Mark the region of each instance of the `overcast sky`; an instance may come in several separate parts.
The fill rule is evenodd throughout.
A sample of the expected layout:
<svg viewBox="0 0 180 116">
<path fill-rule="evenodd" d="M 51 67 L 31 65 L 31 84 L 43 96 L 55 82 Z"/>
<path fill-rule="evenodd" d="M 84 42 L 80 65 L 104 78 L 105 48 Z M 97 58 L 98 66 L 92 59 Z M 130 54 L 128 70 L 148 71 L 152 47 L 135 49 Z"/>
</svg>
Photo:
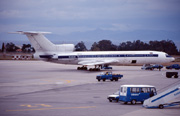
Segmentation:
<svg viewBox="0 0 180 116">
<path fill-rule="evenodd" d="M 172 34 L 165 36 L 168 38 L 160 38 L 160 40 L 165 39 L 171 39 L 175 42 L 177 46 L 180 46 L 180 29 L 180 0 L 0 0 L 0 42 L 2 43 L 4 39 L 9 40 L 12 38 L 4 38 L 4 34 L 8 32 L 21 30 L 26 31 L 48 31 L 58 35 L 67 35 L 76 32 L 84 32 L 93 31 L 98 29 L 106 31 L 118 31 L 122 33 L 132 32 L 137 31 L 160 31 L 169 32 Z M 72 41 L 74 41 L 72 37 Z"/>
</svg>

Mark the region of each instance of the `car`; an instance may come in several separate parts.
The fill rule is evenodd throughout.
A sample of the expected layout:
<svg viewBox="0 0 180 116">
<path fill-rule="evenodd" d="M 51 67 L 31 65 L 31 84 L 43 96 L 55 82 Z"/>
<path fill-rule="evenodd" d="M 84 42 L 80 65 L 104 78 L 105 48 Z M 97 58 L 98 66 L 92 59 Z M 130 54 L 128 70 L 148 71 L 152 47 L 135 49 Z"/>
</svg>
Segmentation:
<svg viewBox="0 0 180 116">
<path fill-rule="evenodd" d="M 165 67 L 167 68 L 165 69 L 174 69 L 179 70 L 180 69 L 180 65 L 178 64 L 173 64 Z"/>
<path fill-rule="evenodd" d="M 141 68 L 141 69 L 146 70 L 152 70 L 152 65 L 150 64 L 144 64 Z"/>
<path fill-rule="evenodd" d="M 102 72 L 101 74 L 96 76 L 96 78 L 98 81 L 103 80 L 103 81 L 108 80 L 114 81 L 112 80 L 118 81 L 118 79 L 120 79 L 124 76 L 120 74 L 114 74 L 111 72 Z"/>
<path fill-rule="evenodd" d="M 119 100 L 119 91 L 116 92 L 111 95 L 108 95 L 107 100 L 108 98 L 109 102 L 115 101 L 118 102 Z"/>
<path fill-rule="evenodd" d="M 100 68 L 105 70 L 106 69 L 112 69 L 112 67 L 104 67 Z"/>
<path fill-rule="evenodd" d="M 155 68 L 159 69 L 163 68 L 163 65 L 159 64 L 155 64 L 152 66 L 155 70 Z"/>
<path fill-rule="evenodd" d="M 144 64 L 141 68 L 141 69 L 148 70 L 152 70 L 157 69 L 161 70 L 163 67 L 163 65 L 159 64 Z"/>
</svg>

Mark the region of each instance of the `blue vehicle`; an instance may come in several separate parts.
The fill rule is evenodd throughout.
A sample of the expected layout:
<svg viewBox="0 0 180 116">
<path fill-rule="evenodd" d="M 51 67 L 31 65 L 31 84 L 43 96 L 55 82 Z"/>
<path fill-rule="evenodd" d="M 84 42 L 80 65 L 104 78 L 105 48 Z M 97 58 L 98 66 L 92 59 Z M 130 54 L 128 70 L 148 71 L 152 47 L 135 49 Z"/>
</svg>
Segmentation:
<svg viewBox="0 0 180 116">
<path fill-rule="evenodd" d="M 129 102 L 131 102 L 131 104 L 136 104 L 136 102 L 140 102 L 143 103 L 144 101 L 145 100 L 155 95 L 157 95 L 156 88 L 154 86 L 148 85 L 122 85 L 120 88 L 120 94 L 119 101 L 125 102 L 123 103 L 126 104 Z"/>
<path fill-rule="evenodd" d="M 159 64 L 155 64 L 151 67 L 154 69 L 157 68 L 155 69 L 159 69 L 163 68 L 163 65 Z"/>
<path fill-rule="evenodd" d="M 174 69 L 179 70 L 180 69 L 180 65 L 178 64 L 173 64 L 169 66 L 166 66 L 166 69 Z"/>
<path fill-rule="evenodd" d="M 100 68 L 106 70 L 107 69 L 111 69 L 113 68 L 108 66 L 108 65 L 104 65 Z"/>
<path fill-rule="evenodd" d="M 163 67 L 163 65 L 159 64 L 152 64 L 154 65 L 150 64 L 144 64 L 141 68 L 141 69 L 148 70 L 152 70 L 157 69 L 161 70 Z"/>
<path fill-rule="evenodd" d="M 98 81 L 103 80 L 103 81 L 108 80 L 114 81 L 112 80 L 118 81 L 118 79 L 120 79 L 124 76 L 120 74 L 112 74 L 112 72 L 102 72 L 101 74 L 96 76 L 96 78 Z"/>
<path fill-rule="evenodd" d="M 112 67 L 103 67 L 100 69 L 112 69 Z"/>
</svg>

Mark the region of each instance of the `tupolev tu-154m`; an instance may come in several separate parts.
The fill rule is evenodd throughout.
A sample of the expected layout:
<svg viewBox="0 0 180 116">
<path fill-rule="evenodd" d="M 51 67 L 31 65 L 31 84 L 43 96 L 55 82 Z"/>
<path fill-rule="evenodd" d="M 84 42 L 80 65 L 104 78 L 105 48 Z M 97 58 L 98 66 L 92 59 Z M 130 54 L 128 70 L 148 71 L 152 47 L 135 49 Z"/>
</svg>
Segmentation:
<svg viewBox="0 0 180 116">
<path fill-rule="evenodd" d="M 89 70 L 92 71 L 99 71 L 103 66 L 107 67 L 110 65 L 116 65 L 121 64 L 125 65 L 126 64 L 150 64 L 165 63 L 170 62 L 175 60 L 175 58 L 171 56 L 164 52 L 154 51 L 92 51 L 74 52 L 74 45 L 72 44 L 60 44 L 58 45 L 51 42 L 43 35 L 46 34 L 50 34 L 50 32 L 45 32 L 25 31 L 19 31 L 15 32 L 11 32 L 14 33 L 22 34 L 26 35 L 31 43 L 35 50 L 34 58 L 49 62 L 51 62 L 63 64 L 76 64 L 81 65 L 83 66 L 76 69 L 81 70 L 88 70 L 88 69 L 87 66 L 95 66 L 95 68 L 90 68 Z"/>
</svg>

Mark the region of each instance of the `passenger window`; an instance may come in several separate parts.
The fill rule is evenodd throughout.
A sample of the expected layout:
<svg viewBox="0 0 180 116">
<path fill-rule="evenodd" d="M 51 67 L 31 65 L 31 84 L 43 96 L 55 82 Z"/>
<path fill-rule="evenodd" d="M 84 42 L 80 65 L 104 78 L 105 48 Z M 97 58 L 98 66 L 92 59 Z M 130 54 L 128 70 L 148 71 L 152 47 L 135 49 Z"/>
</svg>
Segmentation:
<svg viewBox="0 0 180 116">
<path fill-rule="evenodd" d="M 147 88 L 141 88 L 141 93 L 147 93 Z"/>
<path fill-rule="evenodd" d="M 148 89 L 147 87 L 147 92 L 150 93 L 151 92 L 149 87 Z"/>
<path fill-rule="evenodd" d="M 140 88 L 137 88 L 136 91 L 138 94 L 140 92 Z"/>
<path fill-rule="evenodd" d="M 123 92 L 123 87 L 121 87 L 121 92 Z"/>
<path fill-rule="evenodd" d="M 131 93 L 139 93 L 139 88 L 131 88 Z"/>
<path fill-rule="evenodd" d="M 126 89 L 128 88 L 124 87 L 124 93 L 126 93 Z"/>
<path fill-rule="evenodd" d="M 152 90 L 155 94 L 156 91 L 155 88 L 151 88 L 151 92 Z"/>
<path fill-rule="evenodd" d="M 136 93 L 136 88 L 131 88 L 131 93 Z"/>
</svg>

